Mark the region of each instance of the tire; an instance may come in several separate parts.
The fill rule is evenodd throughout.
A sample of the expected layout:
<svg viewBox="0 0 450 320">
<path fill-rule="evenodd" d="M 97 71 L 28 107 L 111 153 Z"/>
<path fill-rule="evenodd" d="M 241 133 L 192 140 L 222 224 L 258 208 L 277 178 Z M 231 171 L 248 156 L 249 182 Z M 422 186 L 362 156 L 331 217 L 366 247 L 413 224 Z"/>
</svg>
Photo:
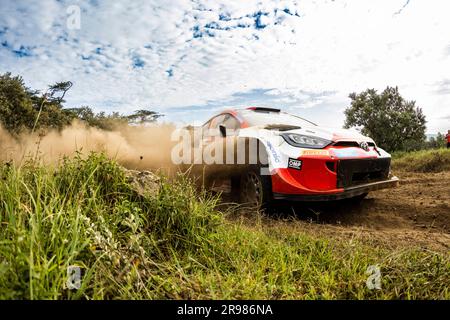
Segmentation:
<svg viewBox="0 0 450 320">
<path fill-rule="evenodd" d="M 231 200 L 234 202 L 240 202 L 240 190 L 241 176 L 232 176 L 230 180 L 231 186 Z"/>
<path fill-rule="evenodd" d="M 273 201 L 271 180 L 270 176 L 265 175 L 261 175 L 260 170 L 260 166 L 252 166 L 246 171 L 242 173 L 240 181 L 240 202 L 245 205 L 256 208 L 261 209 L 269 209 Z"/>
</svg>

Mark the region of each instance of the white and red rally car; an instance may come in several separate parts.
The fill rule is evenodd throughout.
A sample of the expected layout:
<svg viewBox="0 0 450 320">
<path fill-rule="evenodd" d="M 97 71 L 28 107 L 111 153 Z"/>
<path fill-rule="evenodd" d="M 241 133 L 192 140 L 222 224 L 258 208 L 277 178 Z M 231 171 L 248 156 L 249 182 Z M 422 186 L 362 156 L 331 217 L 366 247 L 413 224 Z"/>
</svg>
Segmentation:
<svg viewBox="0 0 450 320">
<path fill-rule="evenodd" d="M 236 163 L 212 164 L 206 166 L 213 168 L 208 175 L 210 180 L 219 180 L 224 177 L 230 179 L 232 189 L 239 194 L 242 202 L 258 205 L 265 205 L 277 200 L 310 201 L 325 201 L 349 198 L 364 198 L 370 191 L 397 186 L 399 180 L 390 173 L 391 156 L 376 145 L 372 139 L 350 130 L 331 130 L 317 125 L 300 117 L 283 112 L 278 109 L 251 107 L 246 109 L 226 110 L 208 120 L 202 127 L 203 133 L 198 141 L 203 147 L 231 138 L 256 140 L 266 159 L 254 165 L 240 165 Z M 205 172 L 205 166 L 201 169 Z"/>
</svg>

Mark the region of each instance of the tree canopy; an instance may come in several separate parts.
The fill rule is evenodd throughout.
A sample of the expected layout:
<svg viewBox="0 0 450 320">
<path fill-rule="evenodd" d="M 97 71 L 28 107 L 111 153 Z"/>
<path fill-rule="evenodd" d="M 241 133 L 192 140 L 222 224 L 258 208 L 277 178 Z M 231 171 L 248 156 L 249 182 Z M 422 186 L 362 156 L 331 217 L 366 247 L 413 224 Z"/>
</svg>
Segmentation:
<svg viewBox="0 0 450 320">
<path fill-rule="evenodd" d="M 346 118 L 345 123 L 345 128 L 355 127 L 361 130 L 362 134 L 367 135 L 374 139 L 379 146 L 389 151 L 418 149 L 422 147 L 425 140 L 426 120 L 421 108 L 417 107 L 414 101 L 406 101 L 400 94 L 397 87 L 387 87 L 383 92 L 379 93 L 373 89 L 368 89 L 358 94 L 354 93 L 350 93 L 351 105 L 345 111 Z"/>
<path fill-rule="evenodd" d="M 10 72 L 0 75 L 0 124 L 11 133 L 18 133 L 24 130 L 36 130 L 43 131 L 51 129 L 55 129 L 60 130 L 71 123 L 73 120 L 77 119 L 91 126 L 107 130 L 112 130 L 117 125 L 126 123 L 141 124 L 150 122 L 154 122 L 163 115 L 157 112 L 145 109 L 140 109 L 129 115 L 123 115 L 117 112 L 113 112 L 109 114 L 103 112 L 95 113 L 90 106 L 83 106 L 75 108 L 64 108 L 64 98 L 73 85 L 71 81 L 60 82 L 50 85 L 44 93 L 26 87 L 23 78 L 19 76 L 12 76 Z"/>
<path fill-rule="evenodd" d="M 159 118 L 163 116 L 163 115 L 157 112 L 149 110 L 143 109 L 139 109 L 141 110 L 137 110 L 132 114 L 127 117 L 131 122 L 137 123 L 141 124 L 150 122 L 154 122 Z"/>
</svg>

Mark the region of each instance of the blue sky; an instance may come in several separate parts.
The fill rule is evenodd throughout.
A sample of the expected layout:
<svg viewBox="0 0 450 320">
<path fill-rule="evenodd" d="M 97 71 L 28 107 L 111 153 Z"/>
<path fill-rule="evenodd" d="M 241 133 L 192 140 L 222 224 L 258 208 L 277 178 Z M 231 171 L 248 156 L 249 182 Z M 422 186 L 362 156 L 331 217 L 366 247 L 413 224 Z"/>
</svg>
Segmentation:
<svg viewBox="0 0 450 320">
<path fill-rule="evenodd" d="M 219 109 L 252 105 L 279 107 L 306 117 L 317 123 L 337 127 L 343 126 L 343 111 L 349 104 L 348 93 L 371 88 L 382 90 L 387 86 L 398 86 L 405 99 L 415 100 L 427 115 L 429 133 L 450 129 L 450 18 L 450 3 L 444 0 L 328 1 L 222 0 L 210 1 L 196 0 L 138 1 L 67 0 L 16 1 L 0 0 L 0 72 L 10 71 L 23 76 L 30 87 L 41 89 L 54 82 L 70 80 L 75 84 L 67 96 L 67 107 L 88 105 L 99 111 L 116 111 L 127 113 L 140 108 L 149 108 L 166 114 L 165 120 L 181 123 L 201 123 Z"/>
</svg>

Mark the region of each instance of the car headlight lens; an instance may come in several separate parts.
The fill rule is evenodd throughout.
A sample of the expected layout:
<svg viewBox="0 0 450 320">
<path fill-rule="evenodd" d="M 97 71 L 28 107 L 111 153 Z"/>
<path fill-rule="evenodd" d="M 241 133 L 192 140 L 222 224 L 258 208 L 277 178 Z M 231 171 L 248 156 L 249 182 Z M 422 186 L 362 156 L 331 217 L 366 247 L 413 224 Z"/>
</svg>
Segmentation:
<svg viewBox="0 0 450 320">
<path fill-rule="evenodd" d="M 327 146 L 332 142 L 330 141 L 325 139 L 297 134 L 291 133 L 286 133 L 282 134 L 282 136 L 285 140 L 288 143 L 293 146 L 297 147 L 308 148 L 317 149 L 321 149 Z"/>
</svg>

